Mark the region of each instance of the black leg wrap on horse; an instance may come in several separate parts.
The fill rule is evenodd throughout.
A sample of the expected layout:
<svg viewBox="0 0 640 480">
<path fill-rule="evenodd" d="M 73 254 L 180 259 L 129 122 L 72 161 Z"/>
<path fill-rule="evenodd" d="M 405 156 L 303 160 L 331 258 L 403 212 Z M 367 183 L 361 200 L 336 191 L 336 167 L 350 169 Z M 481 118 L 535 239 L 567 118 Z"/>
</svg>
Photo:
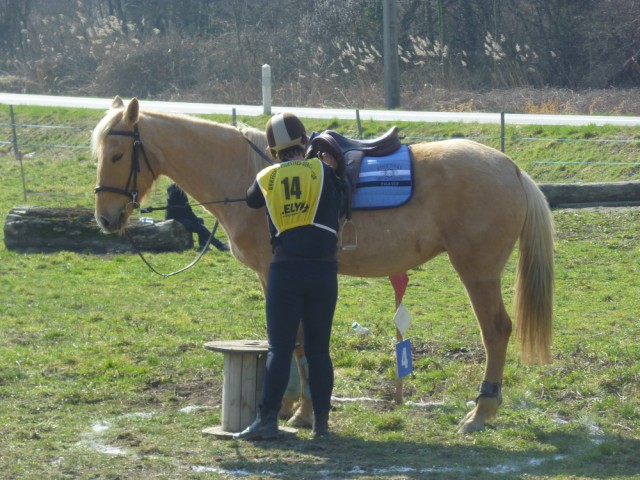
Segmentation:
<svg viewBox="0 0 640 480">
<path fill-rule="evenodd" d="M 486 380 L 481 383 L 478 397 L 476 399 L 476 405 L 478 402 L 479 398 L 483 397 L 496 398 L 500 406 L 502 402 L 501 383 L 492 383 Z"/>
</svg>

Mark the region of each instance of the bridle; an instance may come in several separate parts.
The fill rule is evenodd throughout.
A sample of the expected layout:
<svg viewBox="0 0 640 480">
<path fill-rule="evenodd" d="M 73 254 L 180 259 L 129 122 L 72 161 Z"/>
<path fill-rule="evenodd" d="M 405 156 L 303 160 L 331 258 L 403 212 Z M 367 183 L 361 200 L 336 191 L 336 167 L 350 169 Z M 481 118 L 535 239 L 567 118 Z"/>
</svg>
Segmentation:
<svg viewBox="0 0 640 480">
<path fill-rule="evenodd" d="M 94 192 L 96 194 L 102 192 L 108 192 L 120 194 L 131 198 L 131 204 L 134 210 L 139 208 L 138 195 L 138 175 L 140 172 L 140 152 L 142 153 L 145 163 L 150 171 L 154 180 L 157 178 L 152 168 L 141 140 L 139 131 L 138 124 L 134 124 L 133 131 L 119 130 L 110 130 L 106 135 L 133 137 L 133 143 L 130 170 L 126 185 L 124 189 L 110 186 L 99 185 L 95 187 Z"/>
<path fill-rule="evenodd" d="M 120 194 L 131 198 L 130 204 L 134 210 L 139 209 L 140 205 L 138 201 L 138 175 L 140 172 L 140 153 L 141 151 L 145 162 L 155 181 L 156 175 L 152 168 L 141 140 L 139 131 L 138 124 L 134 124 L 133 131 L 119 130 L 109 130 L 108 135 L 132 137 L 133 141 L 130 170 L 126 185 L 124 189 L 116 187 L 101 185 L 96 186 L 94 190 L 95 195 L 101 192 L 108 192 Z M 157 271 L 144 257 L 129 231 L 125 229 L 125 233 L 133 246 L 134 250 L 146 265 L 155 273 L 164 277 L 169 277 L 187 270 L 195 265 L 202 257 L 207 250 L 217 228 L 217 221 L 216 225 L 206 244 L 196 259 L 184 268 L 167 274 Z"/>
</svg>

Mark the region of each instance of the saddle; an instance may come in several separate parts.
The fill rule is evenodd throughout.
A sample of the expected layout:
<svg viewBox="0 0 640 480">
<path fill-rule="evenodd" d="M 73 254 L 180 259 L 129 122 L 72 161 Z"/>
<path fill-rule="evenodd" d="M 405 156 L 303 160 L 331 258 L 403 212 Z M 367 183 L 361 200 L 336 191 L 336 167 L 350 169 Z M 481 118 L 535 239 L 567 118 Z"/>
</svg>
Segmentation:
<svg viewBox="0 0 640 480">
<path fill-rule="evenodd" d="M 340 250 L 352 250 L 357 248 L 357 230 L 351 219 L 352 217 L 353 197 L 356 192 L 363 159 L 367 157 L 385 157 L 400 149 L 401 144 L 396 125 L 381 136 L 368 140 L 349 139 L 332 130 L 327 130 L 321 133 L 313 132 L 310 137 L 306 154 L 306 158 L 316 157 L 315 148 L 323 141 L 330 154 L 332 149 L 339 148 L 343 158 L 339 154 L 334 156 L 339 162 L 337 172 L 343 172 L 346 196 L 346 204 L 345 221 L 340 229 L 339 242 Z M 351 225 L 351 242 L 345 243 L 343 236 L 345 228 Z M 327 136 L 332 138 L 323 140 Z"/>
<path fill-rule="evenodd" d="M 381 136 L 368 140 L 350 139 L 332 130 L 327 130 L 322 133 L 331 136 L 336 142 L 341 149 L 344 156 L 344 160 L 347 179 L 350 185 L 350 195 L 356 191 L 362 160 L 365 156 L 374 157 L 382 157 L 391 154 L 400 148 L 401 144 L 397 126 L 394 126 Z M 317 132 L 313 132 L 310 139 L 310 143 L 315 136 L 319 135 Z"/>
<path fill-rule="evenodd" d="M 381 136 L 368 140 L 350 139 L 332 130 L 327 130 L 323 133 L 330 135 L 338 144 L 344 153 L 351 151 L 358 151 L 363 152 L 368 156 L 385 156 L 397 150 L 400 146 L 400 139 L 398 135 L 398 127 L 394 126 Z"/>
</svg>

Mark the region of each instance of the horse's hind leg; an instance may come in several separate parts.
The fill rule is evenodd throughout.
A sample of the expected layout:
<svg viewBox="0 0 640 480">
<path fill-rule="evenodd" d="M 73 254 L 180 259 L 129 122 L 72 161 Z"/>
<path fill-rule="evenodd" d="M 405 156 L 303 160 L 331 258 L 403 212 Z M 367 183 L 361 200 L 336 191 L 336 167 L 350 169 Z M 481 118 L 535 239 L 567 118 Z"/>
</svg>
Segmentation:
<svg viewBox="0 0 640 480">
<path fill-rule="evenodd" d="M 308 379 L 308 365 L 304 350 L 303 331 L 300 323 L 297 334 L 297 344 L 294 350 L 293 361 L 292 370 L 290 373 L 290 381 L 285 395 L 280 413 L 284 416 L 290 417 L 287 423 L 293 427 L 297 427 L 310 428 L 313 423 L 313 409 Z M 297 410 L 291 415 L 292 407 L 296 400 L 299 401 Z M 292 381 L 292 376 L 297 374 L 296 381 Z"/>
<path fill-rule="evenodd" d="M 467 414 L 460 424 L 458 432 L 467 433 L 483 430 L 487 422 L 496 416 L 501 400 L 501 386 L 506 356 L 507 347 L 512 328 L 512 323 L 505 309 L 501 294 L 500 279 L 477 281 L 467 281 L 463 280 L 481 329 L 483 342 L 486 353 L 486 364 L 484 376 L 475 408 Z"/>
</svg>

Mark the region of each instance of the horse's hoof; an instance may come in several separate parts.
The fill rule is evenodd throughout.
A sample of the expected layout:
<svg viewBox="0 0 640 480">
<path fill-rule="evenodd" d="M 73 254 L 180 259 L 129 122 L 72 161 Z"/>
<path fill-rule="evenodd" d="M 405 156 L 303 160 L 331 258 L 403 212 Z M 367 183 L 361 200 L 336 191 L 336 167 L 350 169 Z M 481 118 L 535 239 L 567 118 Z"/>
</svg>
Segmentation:
<svg viewBox="0 0 640 480">
<path fill-rule="evenodd" d="M 498 410 L 499 404 L 497 399 L 492 397 L 479 397 L 475 408 L 468 413 L 460 422 L 458 432 L 463 434 L 476 432 L 484 430 L 487 422 L 496 417 Z"/>
<path fill-rule="evenodd" d="M 296 414 L 288 420 L 287 425 L 291 427 L 298 428 L 311 428 L 313 424 L 313 418 L 306 417 Z"/>
<path fill-rule="evenodd" d="M 485 429 L 486 425 L 482 422 L 475 420 L 467 420 L 466 418 L 459 424 L 458 433 L 463 434 L 467 434 L 482 431 Z"/>
<path fill-rule="evenodd" d="M 465 417 L 460 421 L 458 425 L 458 429 L 457 433 L 466 434 L 484 430 L 484 423 L 477 418 L 476 408 L 465 415 Z"/>
<path fill-rule="evenodd" d="M 279 413 L 279 419 L 289 419 L 293 416 L 294 412 L 294 406 L 297 398 L 292 398 L 284 397 L 281 406 Z"/>
<path fill-rule="evenodd" d="M 298 408 L 291 419 L 287 423 L 289 426 L 297 428 L 311 428 L 313 424 L 314 415 L 312 405 L 310 399 L 306 397 L 301 397 L 300 402 Z"/>
</svg>

